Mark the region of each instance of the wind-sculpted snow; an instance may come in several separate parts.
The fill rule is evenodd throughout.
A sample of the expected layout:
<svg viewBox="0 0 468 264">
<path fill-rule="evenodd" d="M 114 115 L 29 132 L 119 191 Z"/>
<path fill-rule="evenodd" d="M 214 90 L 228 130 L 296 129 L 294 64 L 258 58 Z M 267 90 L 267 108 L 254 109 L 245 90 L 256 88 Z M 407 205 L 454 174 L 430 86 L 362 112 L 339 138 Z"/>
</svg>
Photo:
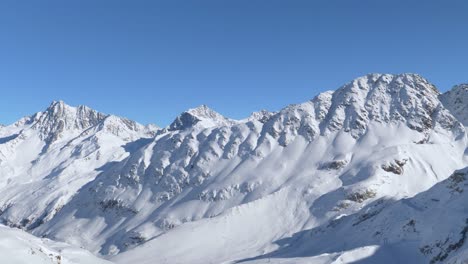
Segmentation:
<svg viewBox="0 0 468 264">
<path fill-rule="evenodd" d="M 34 234 L 80 246 L 96 253 L 115 257 L 116 262 L 167 263 L 220 263 L 258 257 L 278 250 L 281 241 L 305 230 L 312 230 L 326 226 L 332 221 L 345 215 L 354 215 L 383 199 L 399 200 L 425 191 L 446 178 L 455 170 L 467 166 L 467 138 L 464 127 L 439 100 L 439 91 L 425 79 L 415 74 L 371 74 L 354 80 L 335 91 L 324 92 L 306 103 L 288 106 L 277 112 L 260 111 L 243 120 L 232 120 L 204 106 L 185 111 L 166 129 L 146 127 L 125 119 L 101 114 L 83 107 L 73 108 L 63 105 L 57 110 L 47 111 L 0 129 L 0 163 L 1 177 L 0 218 L 6 224 L 27 229 Z M 373 244 L 359 250 L 319 257 L 320 261 L 341 257 L 355 260 L 375 253 L 378 248 Z M 55 119 L 41 116 L 60 113 Z"/>
</svg>

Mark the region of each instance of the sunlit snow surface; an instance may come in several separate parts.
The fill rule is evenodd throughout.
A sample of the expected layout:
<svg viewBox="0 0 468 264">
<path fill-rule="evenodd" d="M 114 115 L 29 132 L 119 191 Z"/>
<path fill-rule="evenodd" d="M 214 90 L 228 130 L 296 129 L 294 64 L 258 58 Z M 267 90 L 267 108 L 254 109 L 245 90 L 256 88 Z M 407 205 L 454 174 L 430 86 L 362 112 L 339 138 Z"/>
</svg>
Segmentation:
<svg viewBox="0 0 468 264">
<path fill-rule="evenodd" d="M 23 231 L 3 226 L 0 226 L 0 263 L 11 264 L 105 264 L 110 262 L 100 259 L 83 249 L 62 243 L 56 242 L 46 239 L 41 239 L 33 236 Z"/>
</svg>

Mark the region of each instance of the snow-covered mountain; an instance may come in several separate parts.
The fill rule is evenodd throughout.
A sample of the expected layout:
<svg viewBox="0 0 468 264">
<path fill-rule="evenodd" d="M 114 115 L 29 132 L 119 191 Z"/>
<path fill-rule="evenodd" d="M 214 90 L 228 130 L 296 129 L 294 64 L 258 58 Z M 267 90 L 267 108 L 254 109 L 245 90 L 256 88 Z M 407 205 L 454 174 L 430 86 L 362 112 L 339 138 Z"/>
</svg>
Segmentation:
<svg viewBox="0 0 468 264">
<path fill-rule="evenodd" d="M 451 88 L 453 89 L 441 95 L 441 101 L 449 111 L 450 110 L 455 117 L 466 126 L 468 126 L 468 84 L 462 84 Z"/>
<path fill-rule="evenodd" d="M 205 106 L 188 110 L 175 119 L 167 128 L 145 127 L 127 119 L 99 113 L 86 107 L 71 107 L 56 101 L 47 110 L 0 129 L 0 219 L 6 225 L 23 228 L 34 234 L 81 247 L 118 263 L 229 263 L 237 261 L 270 261 L 268 256 L 282 256 L 274 261 L 296 263 L 347 263 L 371 256 L 389 241 L 400 251 L 396 230 L 382 232 L 381 240 L 370 238 L 369 231 L 378 228 L 369 224 L 362 233 L 346 225 L 378 207 L 386 217 L 378 221 L 379 227 L 407 201 L 415 201 L 450 181 L 454 171 L 468 166 L 467 136 L 465 128 L 467 99 L 464 85 L 442 95 L 424 78 L 415 74 L 369 74 L 352 81 L 335 91 L 324 92 L 308 102 L 289 106 L 275 113 L 266 111 L 257 112 L 242 120 L 231 120 Z M 437 236 L 428 236 L 412 242 L 435 246 Z M 341 241 L 340 236 L 350 236 L 345 245 L 328 246 L 319 241 Z M 406 255 L 421 260 L 434 255 L 420 253 Z M 327 228 L 337 223 L 344 226 L 338 233 Z M 426 216 L 416 210 L 407 213 L 414 214 L 415 221 Z M 435 218 L 425 218 L 426 227 Z M 444 260 L 457 255 L 450 251 Z M 395 217 L 395 229 L 402 218 Z M 435 210 L 445 202 L 433 204 Z"/>
<path fill-rule="evenodd" d="M 0 129 L 0 190 L 1 194 L 0 203 L 0 220 L 5 224 L 28 229 L 32 229 L 51 219 L 83 185 L 95 178 L 99 172 L 111 163 L 124 159 L 128 154 L 125 150 L 124 145 L 139 139 L 152 136 L 154 131 L 132 121 L 115 116 L 101 114 L 84 106 L 76 107 L 71 107 L 61 102 L 53 102 L 45 111 L 22 119 L 14 124 Z"/>
</svg>

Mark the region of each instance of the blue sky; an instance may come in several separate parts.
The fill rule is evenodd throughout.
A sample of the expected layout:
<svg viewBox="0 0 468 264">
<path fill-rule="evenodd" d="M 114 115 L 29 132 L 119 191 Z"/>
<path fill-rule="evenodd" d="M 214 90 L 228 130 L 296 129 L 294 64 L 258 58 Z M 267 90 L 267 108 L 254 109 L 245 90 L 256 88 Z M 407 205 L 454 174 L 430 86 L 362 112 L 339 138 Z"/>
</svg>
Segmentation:
<svg viewBox="0 0 468 264">
<path fill-rule="evenodd" d="M 314 97 L 319 92 L 336 88 L 357 77 L 372 72 L 396 73 L 409 72 L 421 74 L 434 83 L 443 91 L 458 83 L 468 82 L 468 1 L 426 1 L 326 0 L 322 1 L 278 0 L 170 0 L 164 1 L 122 0 L 51 0 L 31 1 L 5 0 L 0 2 L 0 122 L 8 124 L 22 117 L 44 109 L 54 100 L 60 99 L 72 105 L 84 104 L 103 112 L 125 116 L 143 123 L 155 123 L 162 126 L 167 125 L 182 111 L 205 103 L 224 115 L 234 118 L 242 118 L 259 109 L 277 110 L 289 104 L 303 102 Z"/>
</svg>

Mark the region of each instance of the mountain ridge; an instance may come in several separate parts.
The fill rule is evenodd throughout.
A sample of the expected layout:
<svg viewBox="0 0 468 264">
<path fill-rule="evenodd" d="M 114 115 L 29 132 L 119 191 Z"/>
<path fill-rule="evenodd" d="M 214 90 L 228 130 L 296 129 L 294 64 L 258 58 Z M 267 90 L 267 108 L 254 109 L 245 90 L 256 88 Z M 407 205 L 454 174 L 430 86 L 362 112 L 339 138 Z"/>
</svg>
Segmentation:
<svg viewBox="0 0 468 264">
<path fill-rule="evenodd" d="M 181 262 L 200 263 L 234 261 L 274 251 L 276 241 L 302 231 L 325 226 L 342 215 L 356 214 L 374 202 L 385 197 L 399 200 L 427 190 L 459 169 L 468 166 L 467 130 L 449 110 L 451 105 L 436 88 L 418 74 L 369 74 L 351 81 L 335 91 L 323 92 L 305 103 L 290 105 L 277 112 L 260 111 L 242 120 L 229 119 L 203 105 L 183 112 L 172 124 L 164 128 L 144 126 L 124 118 L 101 114 L 86 107 L 71 108 L 62 102 L 53 102 L 47 110 L 9 126 L 0 128 L 0 173 L 7 176 L 0 181 L 0 221 L 7 225 L 25 229 L 34 234 L 78 246 L 121 263 L 127 262 L 118 255 L 130 256 L 135 248 L 147 243 L 150 249 L 154 243 L 164 249 L 159 256 L 151 254 L 152 261 L 179 258 Z M 191 231 L 211 230 L 211 226 L 224 230 L 234 229 L 231 242 L 213 233 L 200 233 L 201 241 L 191 241 Z M 164 247 L 179 240 L 183 241 L 178 250 Z M 232 252 L 224 252 L 218 239 L 231 246 Z M 205 256 L 195 260 L 190 252 L 205 252 Z"/>
<path fill-rule="evenodd" d="M 456 117 L 466 126 L 468 126 L 468 84 L 459 84 L 461 85 L 453 86 L 452 90 L 448 91 L 440 96 L 441 100 L 452 113 Z"/>
</svg>

